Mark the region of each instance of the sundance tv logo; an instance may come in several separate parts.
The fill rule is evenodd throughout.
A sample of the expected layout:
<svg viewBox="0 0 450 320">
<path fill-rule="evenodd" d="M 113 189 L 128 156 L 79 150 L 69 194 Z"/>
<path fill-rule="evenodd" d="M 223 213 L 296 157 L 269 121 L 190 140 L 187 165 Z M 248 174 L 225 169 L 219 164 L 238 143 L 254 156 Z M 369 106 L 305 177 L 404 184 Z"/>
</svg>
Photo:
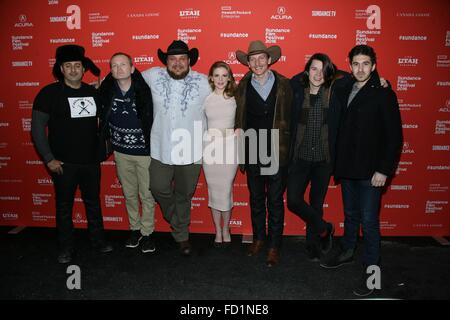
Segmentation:
<svg viewBox="0 0 450 320">
<path fill-rule="evenodd" d="M 281 6 L 277 8 L 277 14 L 271 16 L 271 20 L 292 20 L 292 16 L 288 15 L 287 12 L 286 8 L 283 6 Z"/>
</svg>

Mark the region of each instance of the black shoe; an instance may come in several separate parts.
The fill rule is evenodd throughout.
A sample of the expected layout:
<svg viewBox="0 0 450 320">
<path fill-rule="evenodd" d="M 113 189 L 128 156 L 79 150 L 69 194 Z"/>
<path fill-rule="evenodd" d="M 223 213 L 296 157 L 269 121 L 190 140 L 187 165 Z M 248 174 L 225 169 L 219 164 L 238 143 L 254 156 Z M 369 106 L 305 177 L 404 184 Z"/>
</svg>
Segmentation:
<svg viewBox="0 0 450 320">
<path fill-rule="evenodd" d="M 113 247 L 109 244 L 105 242 L 101 242 L 101 243 L 95 245 L 94 248 L 100 253 L 108 253 L 113 251 Z"/>
<path fill-rule="evenodd" d="M 129 237 L 126 242 L 125 245 L 127 248 L 134 248 L 138 247 L 140 242 L 143 237 L 140 231 L 141 230 L 132 230 Z"/>
<path fill-rule="evenodd" d="M 320 260 L 320 251 L 318 246 L 307 246 L 306 250 L 307 254 L 308 260 L 312 262 L 319 262 Z"/>
<path fill-rule="evenodd" d="M 155 252 L 156 250 L 156 248 L 153 240 L 151 235 L 147 235 L 149 236 L 143 236 L 142 239 L 141 251 L 144 253 Z"/>
<path fill-rule="evenodd" d="M 335 230 L 334 225 L 331 223 L 327 223 L 327 233 L 323 238 L 322 236 L 320 240 L 321 244 L 321 249 L 323 254 L 325 255 L 330 251 L 332 247 L 333 237 Z"/>
<path fill-rule="evenodd" d="M 180 242 L 179 241 L 179 245 L 180 253 L 184 256 L 190 256 L 192 251 L 192 248 L 188 240 Z"/>
<path fill-rule="evenodd" d="M 370 275 L 365 273 L 364 273 L 362 277 L 360 278 L 356 287 L 353 291 L 353 294 L 359 297 L 367 297 L 373 294 L 375 290 L 372 288 L 371 290 L 368 286 L 367 280 Z"/>
<path fill-rule="evenodd" d="M 334 269 L 347 264 L 353 263 L 353 257 L 354 251 L 350 249 L 345 251 L 344 251 L 334 256 L 330 259 L 327 261 L 320 264 L 321 267 L 329 269 Z"/>
<path fill-rule="evenodd" d="M 64 264 L 70 263 L 72 261 L 73 255 L 73 250 L 69 249 L 62 249 L 59 254 L 57 259 L 59 263 Z"/>
</svg>

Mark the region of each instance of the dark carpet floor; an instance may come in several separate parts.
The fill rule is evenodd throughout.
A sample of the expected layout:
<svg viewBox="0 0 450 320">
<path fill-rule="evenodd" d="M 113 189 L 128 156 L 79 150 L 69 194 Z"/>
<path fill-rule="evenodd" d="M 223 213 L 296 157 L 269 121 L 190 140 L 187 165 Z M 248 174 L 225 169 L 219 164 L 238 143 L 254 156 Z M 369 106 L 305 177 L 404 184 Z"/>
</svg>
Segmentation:
<svg viewBox="0 0 450 320">
<path fill-rule="evenodd" d="M 67 265 L 57 264 L 56 230 L 49 228 L 27 228 L 17 234 L 7 234 L 11 227 L 0 227 L 0 299 L 98 299 L 225 300 L 291 300 L 354 299 L 352 292 L 360 267 L 360 251 L 355 263 L 333 270 L 327 270 L 306 259 L 304 237 L 284 237 L 281 264 L 273 268 L 265 267 L 265 255 L 254 258 L 245 256 L 246 244 L 241 244 L 241 236 L 233 236 L 232 246 L 223 250 L 212 247 L 213 235 L 197 234 L 190 235 L 194 251 L 191 257 L 181 257 L 169 233 L 155 233 L 157 249 L 155 253 L 144 254 L 138 249 L 128 249 L 123 246 L 128 234 L 124 231 L 108 231 L 107 235 L 115 250 L 109 254 L 97 254 L 91 249 L 86 230 L 76 230 L 77 254 L 71 264 L 79 266 L 81 271 L 81 290 L 67 290 Z M 383 238 L 382 245 L 383 266 L 382 271 L 382 288 L 371 298 L 404 299 L 450 299 L 450 247 L 441 246 L 431 238 L 399 238 Z"/>
</svg>

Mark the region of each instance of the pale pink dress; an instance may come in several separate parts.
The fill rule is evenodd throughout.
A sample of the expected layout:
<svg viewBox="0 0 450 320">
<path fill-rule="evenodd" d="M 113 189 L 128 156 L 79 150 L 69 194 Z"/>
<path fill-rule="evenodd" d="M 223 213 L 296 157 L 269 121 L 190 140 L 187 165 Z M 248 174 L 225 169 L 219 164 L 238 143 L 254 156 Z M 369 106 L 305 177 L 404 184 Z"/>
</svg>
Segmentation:
<svg viewBox="0 0 450 320">
<path fill-rule="evenodd" d="M 203 169 L 208 187 L 209 207 L 222 211 L 229 211 L 233 206 L 233 195 L 232 191 L 234 178 L 236 174 L 238 164 L 237 157 L 237 148 L 236 137 L 233 130 L 234 126 L 236 107 L 236 103 L 234 97 L 226 99 L 223 95 L 219 95 L 213 92 L 205 99 L 204 108 L 207 120 L 208 130 L 205 135 L 203 153 Z"/>
</svg>

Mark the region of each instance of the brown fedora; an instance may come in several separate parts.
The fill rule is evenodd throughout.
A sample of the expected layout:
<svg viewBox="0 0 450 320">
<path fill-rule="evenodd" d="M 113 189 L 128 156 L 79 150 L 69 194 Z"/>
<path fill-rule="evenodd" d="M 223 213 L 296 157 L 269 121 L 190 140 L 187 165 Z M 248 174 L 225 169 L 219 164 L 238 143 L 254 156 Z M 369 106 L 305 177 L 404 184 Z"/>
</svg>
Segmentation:
<svg viewBox="0 0 450 320">
<path fill-rule="evenodd" d="M 236 50 L 236 56 L 239 62 L 247 66 L 248 66 L 248 57 L 252 55 L 262 53 L 266 53 L 271 59 L 271 65 L 278 61 L 281 56 L 281 48 L 276 45 L 268 47 L 260 40 L 250 42 L 249 48 L 247 53 L 240 50 Z"/>
</svg>

